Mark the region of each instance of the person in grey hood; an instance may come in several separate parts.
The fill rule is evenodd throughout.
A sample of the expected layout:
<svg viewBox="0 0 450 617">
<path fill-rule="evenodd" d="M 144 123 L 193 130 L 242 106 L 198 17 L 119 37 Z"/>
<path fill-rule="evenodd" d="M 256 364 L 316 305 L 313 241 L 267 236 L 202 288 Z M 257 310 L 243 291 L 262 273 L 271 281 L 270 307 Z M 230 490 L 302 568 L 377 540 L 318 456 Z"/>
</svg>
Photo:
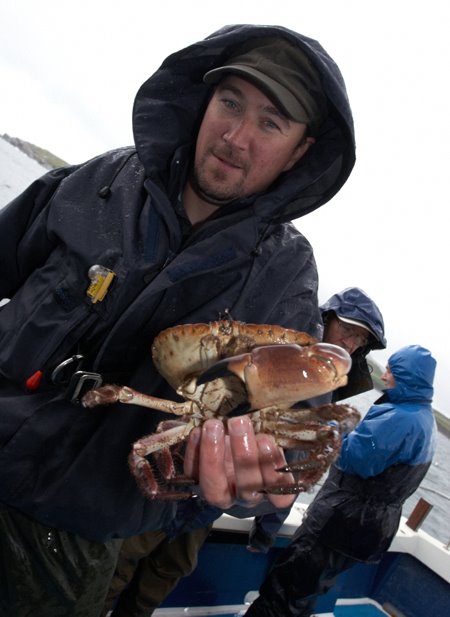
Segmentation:
<svg viewBox="0 0 450 617">
<path fill-rule="evenodd" d="M 431 464 L 436 445 L 436 425 L 432 408 L 433 386 L 436 362 L 429 350 L 419 345 L 407 345 L 391 355 L 382 378 L 386 386 L 383 396 L 371 406 L 360 424 L 344 438 L 340 454 L 330 470 L 327 480 L 306 512 L 305 517 L 291 544 L 283 551 L 261 587 L 259 596 L 244 614 L 248 617 L 309 617 L 313 612 L 318 596 L 326 592 L 334 583 L 337 576 L 358 562 L 373 563 L 379 561 L 390 545 L 399 526 L 403 504 L 419 486 Z"/>
<path fill-rule="evenodd" d="M 312 247 L 290 222 L 329 202 L 346 181 L 356 160 L 352 117 L 341 72 L 319 43 L 281 26 L 231 25 L 168 57 L 137 93 L 133 111 L 134 146 L 117 149 L 85 163 L 54 170 L 36 181 L 0 213 L 0 298 L 10 299 L 0 308 L 0 528 L 2 547 L 0 613 L 9 614 L 58 615 L 98 615 L 122 538 L 165 527 L 174 515 L 175 504 L 147 500 L 139 491 L 126 466 L 130 445 L 153 430 L 161 417 L 139 408 L 121 408 L 120 404 L 90 410 L 77 403 L 83 390 L 102 380 L 125 384 L 158 396 L 174 396 L 151 362 L 151 342 L 162 329 L 181 323 L 209 322 L 230 314 L 237 321 L 279 324 L 317 335 L 321 329 L 317 299 L 317 274 Z M 248 494 L 237 481 L 234 498 L 245 500 Z M 279 496 L 272 497 L 276 506 L 285 503 Z"/>
<path fill-rule="evenodd" d="M 348 376 L 347 385 L 340 388 L 333 392 L 331 396 L 333 402 L 347 398 L 372 389 L 373 384 L 366 358 L 370 350 L 384 349 L 386 345 L 383 317 L 376 303 L 361 289 L 357 287 L 349 287 L 333 295 L 324 303 L 320 307 L 324 328 L 323 340 L 327 342 L 341 346 L 349 352 L 352 358 L 352 367 Z"/>
</svg>

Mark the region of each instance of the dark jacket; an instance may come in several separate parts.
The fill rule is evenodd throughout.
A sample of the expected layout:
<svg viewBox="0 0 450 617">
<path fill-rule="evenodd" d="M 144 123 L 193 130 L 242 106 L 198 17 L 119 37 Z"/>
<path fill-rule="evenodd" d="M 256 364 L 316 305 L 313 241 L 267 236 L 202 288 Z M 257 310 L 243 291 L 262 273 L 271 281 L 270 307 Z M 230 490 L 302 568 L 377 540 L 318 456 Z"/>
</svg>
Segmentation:
<svg viewBox="0 0 450 617">
<path fill-rule="evenodd" d="M 12 298 L 0 311 L 0 501 L 51 526 L 63 528 L 100 541 L 112 537 L 124 537 L 160 527 L 173 516 L 172 504 L 147 501 L 139 492 L 126 464 L 131 443 L 154 429 L 158 413 L 118 404 L 89 411 L 64 399 L 64 390 L 50 382 L 53 368 L 75 352 L 86 355 L 85 367 L 152 394 L 174 396 L 152 365 L 150 347 L 154 337 L 161 329 L 180 323 L 212 321 L 229 311 L 234 320 L 278 324 L 318 334 L 320 318 L 317 305 L 317 273 L 311 246 L 290 222 L 327 202 L 345 182 L 354 164 L 354 143 L 351 113 L 340 71 L 318 43 L 279 27 L 231 26 L 167 58 L 157 72 L 138 90 L 133 113 L 135 147 L 112 151 L 80 165 L 52 171 L 39 179 L 0 213 L 0 297 Z M 201 81 L 204 73 L 223 62 L 235 45 L 252 38 L 276 33 L 295 41 L 308 54 L 321 73 L 331 112 L 310 152 L 266 192 L 227 205 L 195 229 L 189 229 L 179 199 L 189 168 L 191 150 L 211 89 Z M 104 300 L 93 304 L 86 293 L 90 283 L 87 270 L 95 263 L 111 269 L 116 276 Z M 39 388 L 29 393 L 24 384 L 40 370 L 43 375 Z"/>
</svg>

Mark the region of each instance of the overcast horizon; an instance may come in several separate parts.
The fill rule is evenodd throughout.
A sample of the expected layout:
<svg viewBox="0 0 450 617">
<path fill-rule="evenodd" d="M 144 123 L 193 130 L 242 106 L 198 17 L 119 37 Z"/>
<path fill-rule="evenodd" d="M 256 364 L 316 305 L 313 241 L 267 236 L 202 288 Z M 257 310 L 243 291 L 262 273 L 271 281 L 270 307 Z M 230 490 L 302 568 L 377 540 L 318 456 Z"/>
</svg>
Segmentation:
<svg viewBox="0 0 450 617">
<path fill-rule="evenodd" d="M 343 73 L 355 121 L 358 162 L 343 189 L 327 204 L 294 223 L 314 247 L 320 278 L 319 301 L 348 286 L 360 286 L 375 300 L 384 316 L 388 350 L 372 352 L 375 359 L 385 365 L 388 356 L 403 345 L 417 343 L 429 348 L 437 360 L 434 407 L 450 417 L 450 361 L 444 324 L 450 296 L 446 272 L 450 263 L 447 216 L 450 121 L 448 110 L 448 69 L 450 58 L 450 6 L 446 0 L 432 0 L 428 2 L 333 0 L 271 2 L 232 0 L 211 10 L 210 2 L 199 0 L 194 5 L 176 0 L 156 12 L 148 1 L 136 0 L 125 5 L 118 0 L 71 3 L 52 0 L 18 0 L 3 7 L 0 25 L 0 77 L 4 94 L 0 101 L 0 132 L 29 141 L 72 163 L 80 163 L 107 150 L 132 144 L 132 105 L 138 88 L 169 54 L 204 37 L 227 23 L 254 23 L 281 24 L 318 40 L 334 59 Z M 7 170 L 2 167 L 0 182 L 8 183 Z"/>
</svg>

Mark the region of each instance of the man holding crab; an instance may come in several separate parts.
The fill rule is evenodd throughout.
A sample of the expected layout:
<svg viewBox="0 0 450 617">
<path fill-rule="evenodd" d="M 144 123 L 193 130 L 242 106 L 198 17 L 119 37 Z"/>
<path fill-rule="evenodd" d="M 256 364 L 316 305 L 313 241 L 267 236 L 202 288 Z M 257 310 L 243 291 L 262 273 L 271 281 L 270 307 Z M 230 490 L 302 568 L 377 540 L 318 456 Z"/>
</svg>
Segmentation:
<svg viewBox="0 0 450 617">
<path fill-rule="evenodd" d="M 159 414 L 117 405 L 89 411 L 76 404 L 85 390 L 105 380 L 128 385 L 157 396 L 168 396 L 171 391 L 151 363 L 150 344 L 161 330 L 177 324 L 213 321 L 229 310 L 234 320 L 280 325 L 320 335 L 316 267 L 311 246 L 290 222 L 327 203 L 339 190 L 351 172 L 355 160 L 352 117 L 339 68 L 317 42 L 280 26 L 229 26 L 202 41 L 170 56 L 137 93 L 133 115 L 135 147 L 118 149 L 81 164 L 48 172 L 0 213 L 0 297 L 10 300 L 0 308 L 0 503 L 0 536 L 2 545 L 0 611 L 6 614 L 97 616 L 114 566 L 121 538 L 164 527 L 173 516 L 174 504 L 149 501 L 138 490 L 125 463 L 132 443 L 155 428 Z M 200 479 L 206 494 L 212 489 L 220 492 L 219 505 L 226 508 L 237 499 L 252 503 L 262 498 L 247 473 L 249 463 L 259 468 L 258 485 L 270 480 L 280 454 L 268 436 L 254 437 L 245 417 L 230 422 L 230 439 L 236 472 L 231 482 L 216 461 L 200 462 Z M 206 424 L 202 439 L 217 454 L 221 454 L 220 427 Z M 286 495 L 269 497 L 278 507 L 287 504 Z M 217 472 L 221 478 L 208 487 L 210 475 Z"/>
</svg>

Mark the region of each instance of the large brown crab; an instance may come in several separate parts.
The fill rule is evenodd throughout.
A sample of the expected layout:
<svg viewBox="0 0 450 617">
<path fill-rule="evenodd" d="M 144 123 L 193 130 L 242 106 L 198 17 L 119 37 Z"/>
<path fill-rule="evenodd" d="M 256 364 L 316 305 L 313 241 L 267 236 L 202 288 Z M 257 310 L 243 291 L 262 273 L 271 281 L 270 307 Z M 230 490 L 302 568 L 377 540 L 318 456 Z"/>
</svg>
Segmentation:
<svg viewBox="0 0 450 617">
<path fill-rule="evenodd" d="M 177 473 L 170 448 L 174 446 L 177 453 L 193 428 L 202 424 L 208 418 L 229 416 L 249 412 L 256 431 L 272 434 L 281 447 L 300 451 L 300 461 L 279 470 L 297 473 L 296 483 L 288 487 L 266 487 L 266 493 L 297 493 L 309 488 L 321 477 L 338 453 L 341 429 L 350 430 L 359 420 L 359 413 L 349 406 L 328 404 L 312 409 L 292 409 L 295 403 L 333 390 L 345 384 L 351 365 L 350 355 L 340 347 L 319 342 L 307 334 L 278 326 L 250 324 L 228 320 L 203 324 L 179 325 L 163 331 L 155 338 L 152 348 L 153 362 L 160 373 L 184 400 L 172 401 L 140 393 L 126 386 L 108 385 L 90 391 L 83 397 L 83 404 L 88 407 L 117 402 L 135 404 L 181 416 L 180 420 L 167 420 L 160 423 L 156 432 L 135 442 L 129 457 L 130 468 L 144 494 L 151 499 L 182 499 L 191 496 L 190 489 L 174 490 L 176 486 L 194 484 L 192 480 Z M 156 462 L 156 468 L 145 458 L 151 454 Z"/>
</svg>

